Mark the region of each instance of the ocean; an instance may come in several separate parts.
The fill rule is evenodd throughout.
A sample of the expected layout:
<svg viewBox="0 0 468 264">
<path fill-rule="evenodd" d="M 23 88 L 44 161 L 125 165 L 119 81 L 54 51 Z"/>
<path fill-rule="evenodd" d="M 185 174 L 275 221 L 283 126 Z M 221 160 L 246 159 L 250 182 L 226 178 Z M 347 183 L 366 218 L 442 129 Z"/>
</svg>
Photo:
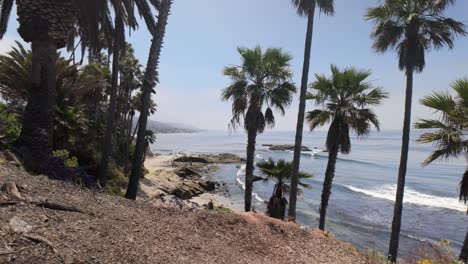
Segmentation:
<svg viewBox="0 0 468 264">
<path fill-rule="evenodd" d="M 371 249 L 387 253 L 391 227 L 401 146 L 401 132 L 391 131 L 381 131 L 361 139 L 352 136 L 352 149 L 349 155 L 339 154 L 331 196 L 327 212 L 326 230 L 330 231 L 336 238 L 350 243 L 364 251 Z M 464 159 L 437 162 L 424 168 L 420 164 L 433 150 L 432 145 L 418 143 L 415 141 L 421 132 L 415 130 L 412 134 L 409 157 L 400 245 L 400 256 L 407 256 L 424 242 L 437 243 L 443 240 L 450 240 L 452 249 L 456 254 L 460 250 L 468 225 L 467 206 L 459 202 L 457 196 L 457 186 L 466 167 Z M 209 131 L 191 134 L 158 134 L 156 143 L 151 147 L 154 152 L 163 154 L 174 153 L 233 153 L 245 157 L 247 137 L 242 129 L 234 133 Z M 316 155 L 302 155 L 300 170 L 313 174 L 315 178 L 305 181 L 313 187 L 304 191 L 297 204 L 297 222 L 306 227 L 318 228 L 320 198 L 327 161 L 327 152 Z M 261 144 L 294 144 L 294 132 L 278 132 L 268 131 L 257 137 L 256 161 L 267 158 L 292 160 L 294 153 L 283 151 L 270 151 Z M 221 166 L 211 177 L 225 182 L 229 190 L 230 198 L 239 205 L 243 205 L 244 166 L 230 164 Z M 254 186 L 254 208 L 258 211 L 264 211 L 274 184 L 258 182 Z M 324 149 L 326 132 L 304 132 L 303 145 L 312 148 Z"/>
</svg>

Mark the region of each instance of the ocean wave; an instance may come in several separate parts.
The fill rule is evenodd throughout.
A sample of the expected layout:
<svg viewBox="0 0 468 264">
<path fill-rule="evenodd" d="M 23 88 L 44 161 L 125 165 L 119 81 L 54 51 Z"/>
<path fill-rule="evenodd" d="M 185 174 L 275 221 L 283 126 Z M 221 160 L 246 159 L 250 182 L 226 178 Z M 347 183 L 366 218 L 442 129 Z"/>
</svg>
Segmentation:
<svg viewBox="0 0 468 264">
<path fill-rule="evenodd" d="M 405 188 L 404 203 L 432 207 L 442 208 L 464 212 L 467 212 L 467 207 L 460 202 L 457 198 L 445 197 L 436 196 L 422 193 L 419 192 L 410 188 Z M 345 185 L 345 187 L 352 191 L 357 193 L 361 193 L 376 198 L 383 199 L 391 201 L 395 201 L 395 197 L 396 193 L 397 185 L 385 185 L 377 189 L 369 190 L 359 188 Z"/>
<path fill-rule="evenodd" d="M 237 172 L 237 176 L 236 180 L 238 183 L 242 188 L 245 192 L 246 187 L 245 184 L 246 183 L 242 181 L 241 177 L 245 177 L 245 173 L 246 165 L 242 165 Z M 254 192 L 253 191 L 252 196 L 258 201 L 263 203 L 267 200 L 265 200 L 258 194 Z"/>
</svg>

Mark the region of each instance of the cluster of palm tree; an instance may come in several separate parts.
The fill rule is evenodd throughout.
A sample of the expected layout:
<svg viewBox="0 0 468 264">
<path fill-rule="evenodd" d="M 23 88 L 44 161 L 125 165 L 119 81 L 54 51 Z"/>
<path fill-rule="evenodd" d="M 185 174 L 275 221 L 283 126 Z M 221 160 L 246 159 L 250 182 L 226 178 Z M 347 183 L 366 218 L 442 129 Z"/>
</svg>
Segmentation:
<svg viewBox="0 0 468 264">
<path fill-rule="evenodd" d="M 146 130 L 148 116 L 155 112 L 156 104 L 150 100 L 158 81 L 158 65 L 172 0 L 0 0 L 0 39 L 5 35 L 11 11 L 16 6 L 19 24 L 18 32 L 24 41 L 31 43 L 31 52 L 18 43 L 9 54 L 0 56 L 0 93 L 7 104 L 1 106 L 1 112 L 8 116 L 8 123 L 13 116 L 22 121 L 20 126 L 11 125 L 16 151 L 28 158 L 28 166 L 31 170 L 54 174 L 46 159 L 54 150 L 67 148 L 91 172 L 98 177 L 98 185 L 106 187 L 115 163 L 123 164 L 123 171 L 129 175 L 126 197 L 135 200 L 146 151 L 156 139 L 154 134 Z M 254 176 L 256 136 L 275 125 L 274 110 L 283 116 L 296 91 L 290 67 L 292 56 L 280 49 L 238 48 L 242 61 L 241 65 L 225 68 L 223 73 L 233 81 L 222 93 L 223 100 L 232 102 L 231 130 L 242 126 L 248 134 L 246 171 L 245 210 L 251 211 L 254 181 L 274 179 L 276 184 L 268 206 L 269 215 L 283 220 L 286 216 L 286 193 L 289 193 L 288 219 L 295 222 L 298 186 L 309 187 L 299 180 L 311 177 L 299 171 L 304 123 L 308 123 L 311 129 L 330 124 L 325 144 L 329 155 L 321 199 L 319 228 L 323 230 L 334 176 L 337 155 L 351 152 L 351 131 L 359 137 L 368 135 L 373 127 L 379 130 L 380 124 L 371 107 L 379 105 L 387 96 L 386 92 L 368 82 L 370 71 L 362 71 L 352 67 L 343 69 L 331 65 L 331 77 L 315 74 L 315 81 L 309 85 L 310 62 L 315 12 L 334 15 L 334 0 L 291 0 L 298 14 L 307 18 L 307 27 L 293 162 L 267 160 L 256 164 L 266 178 Z M 374 42 L 373 49 L 380 54 L 392 49 L 398 53 L 399 67 L 406 75 L 406 96 L 401 155 L 388 258 L 395 263 L 397 258 L 410 137 L 413 75 L 422 72 L 425 66 L 425 54 L 428 49 L 453 48 L 455 37 L 468 34 L 463 23 L 444 16 L 444 12 L 456 0 L 382 0 L 378 7 L 370 8 L 365 18 L 376 23 L 371 36 Z M 434 142 L 438 149 L 424 162 L 424 166 L 439 158 L 466 156 L 465 144 L 467 80 L 460 80 L 454 83 L 455 97 L 445 93 L 437 93 L 422 100 L 422 104 L 442 114 L 439 120 L 420 120 L 415 127 L 422 129 L 436 129 L 419 138 L 422 143 Z M 145 70 L 134 56 L 132 47 L 126 43 L 126 32 L 138 28 L 137 13 L 141 16 L 152 39 Z M 468 194 L 468 172 L 464 172 L 460 186 L 460 198 L 466 202 Z M 75 54 L 80 49 L 82 54 L 80 65 L 88 52 L 88 64 L 84 66 L 76 65 Z M 468 261 L 468 234 L 459 259 Z M 73 54 L 70 59 L 63 58 L 57 50 L 65 47 Z M 306 114 L 306 103 L 309 98 L 319 107 Z M 77 148 L 82 142 L 94 151 Z"/>
<path fill-rule="evenodd" d="M 83 166 L 89 168 L 87 160 L 100 160 L 92 174 L 98 176 L 98 184 L 105 188 L 109 177 L 109 167 L 116 163 L 124 164 L 125 171 L 128 171 L 130 157 L 132 166 L 126 197 L 135 200 L 139 179 L 142 175 L 142 164 L 149 142 L 154 142 L 155 136 L 146 129 L 148 115 L 155 112 L 155 105 L 151 98 L 158 79 L 157 75 L 159 59 L 171 6 L 173 0 L 67 0 L 63 1 L 45 0 L 0 0 L 0 40 L 4 35 L 8 26 L 9 17 L 15 5 L 20 26 L 18 31 L 23 40 L 31 43 L 32 51 L 27 51 L 20 45 L 8 54 L 0 58 L 0 90 L 2 97 L 8 104 L 9 112 L 15 112 L 21 122 L 21 133 L 14 143 L 15 148 L 28 164 L 28 169 L 53 175 L 55 168 L 50 166 L 47 161 L 54 149 L 78 147 L 78 141 L 86 142 L 85 146 L 95 146 L 93 153 L 79 155 L 84 149 L 71 150 L 73 154 L 83 157 Z M 126 32 L 138 28 L 137 11 L 143 19 L 152 39 L 148 60 L 144 72 L 133 54 L 133 49 L 125 42 Z M 87 66 L 80 67 L 75 64 L 75 52 L 81 46 L 82 64 L 85 52 L 89 53 Z M 67 60 L 61 57 L 57 50 L 65 47 L 72 53 L 71 59 Z M 138 126 L 134 126 L 134 116 L 139 111 Z"/>
<path fill-rule="evenodd" d="M 307 93 L 315 10 L 328 15 L 334 15 L 334 0 L 291 0 L 299 15 L 307 17 L 307 27 L 303 68 L 299 99 L 298 121 L 296 131 L 294 155 L 290 179 L 288 220 L 294 221 L 296 217 L 296 204 L 300 174 L 299 169 L 304 121 L 307 121 L 311 129 L 330 123 L 326 144 L 329 155 L 321 199 L 319 228 L 324 230 L 326 211 L 330 197 L 336 162 L 338 153 L 347 154 L 351 151 L 350 131 L 354 132 L 358 137 L 368 135 L 372 126 L 379 130 L 379 122 L 375 114 L 369 106 L 378 106 L 388 96 L 382 89 L 374 87 L 366 80 L 370 75 L 370 71 L 362 71 L 351 68 L 341 70 L 332 65 L 332 76 L 315 75 L 316 81 L 310 85 L 311 92 Z M 444 16 L 444 11 L 450 6 L 455 4 L 455 0 L 384 0 L 376 7 L 368 9 L 366 19 L 376 23 L 371 36 L 374 42 L 373 48 L 378 54 L 392 49 L 398 52 L 400 70 L 405 71 L 407 82 L 401 156 L 396 197 L 388 257 L 393 263 L 397 260 L 410 136 L 413 74 L 422 72 L 425 66 L 425 52 L 430 49 L 453 48 L 455 37 L 467 35 L 466 27 L 463 23 Z M 237 67 L 225 69 L 224 74 L 232 79 L 233 83 L 223 91 L 223 100 L 231 100 L 233 117 L 229 125 L 234 128 L 242 123 L 248 135 L 246 175 L 245 210 L 250 212 L 253 182 L 259 178 L 253 176 L 254 166 L 255 139 L 258 133 L 262 133 L 266 125 L 273 125 L 273 116 L 269 106 L 275 106 L 284 115 L 284 108 L 291 103 L 290 99 L 295 90 L 291 80 L 287 82 L 287 92 L 278 90 L 285 77 L 291 78 L 289 63 L 291 59 L 287 53 L 276 57 L 267 55 L 273 49 L 267 49 L 263 54 L 260 47 L 253 49 L 239 49 L 243 63 Z M 449 114 L 445 113 L 443 120 L 450 123 L 427 121 L 417 124 L 417 128 L 437 128 L 444 132 L 423 135 L 421 142 L 429 142 L 436 141 L 440 149 L 426 163 L 440 157 L 466 155 L 463 134 L 465 123 L 459 123 L 453 127 L 453 120 L 448 120 Z M 466 200 L 468 181 L 466 171 L 460 186 L 460 198 Z M 275 175 L 268 171 L 275 165 L 273 161 L 257 164 L 264 174 Z M 275 203 L 284 207 L 283 192 L 277 192 L 278 184 L 269 203 L 276 197 Z M 313 100 L 322 108 L 305 113 L 307 99 Z M 468 234 L 459 259 L 468 261 Z M 456 113 L 458 122 L 466 122 L 462 118 L 465 113 L 460 110 Z M 278 101 L 275 105 L 271 99 L 280 96 L 288 100 Z M 274 216 L 282 216 L 284 211 L 275 209 Z M 284 182 L 284 176 L 274 176 L 280 184 Z M 274 82 L 263 82 L 265 76 L 273 78 Z M 265 103 L 268 111 L 263 115 L 261 110 Z M 276 60 L 267 64 L 265 58 Z M 284 64 L 284 57 L 288 57 L 288 63 Z M 269 67 L 272 65 L 282 65 L 282 67 Z"/>
</svg>

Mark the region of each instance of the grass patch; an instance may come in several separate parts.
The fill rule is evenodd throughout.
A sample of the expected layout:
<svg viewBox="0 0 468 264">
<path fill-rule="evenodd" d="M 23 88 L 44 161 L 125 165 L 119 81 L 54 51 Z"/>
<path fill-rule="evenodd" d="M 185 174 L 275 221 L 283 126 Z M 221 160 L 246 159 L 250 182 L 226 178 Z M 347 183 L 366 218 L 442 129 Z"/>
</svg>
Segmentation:
<svg viewBox="0 0 468 264">
<path fill-rule="evenodd" d="M 214 207 L 214 209 L 212 209 L 216 212 L 221 213 L 231 213 L 232 211 L 231 209 L 227 208 L 220 206 L 222 207 Z"/>
<path fill-rule="evenodd" d="M 365 253 L 366 259 L 366 264 L 392 264 L 392 262 L 388 260 L 387 256 L 386 256 L 382 253 L 376 250 L 370 249 L 369 248 L 366 254 Z"/>
</svg>

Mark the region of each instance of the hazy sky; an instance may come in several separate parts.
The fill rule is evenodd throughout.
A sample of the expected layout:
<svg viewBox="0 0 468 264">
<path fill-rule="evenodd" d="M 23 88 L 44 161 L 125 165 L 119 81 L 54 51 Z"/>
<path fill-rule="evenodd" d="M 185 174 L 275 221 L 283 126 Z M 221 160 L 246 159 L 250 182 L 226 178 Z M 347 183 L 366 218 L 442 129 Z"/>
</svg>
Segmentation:
<svg viewBox="0 0 468 264">
<path fill-rule="evenodd" d="M 240 60 L 236 50 L 237 46 L 253 47 L 258 44 L 264 47 L 280 47 L 289 52 L 294 58 L 292 65 L 296 85 L 300 84 L 304 45 L 306 22 L 305 18 L 298 17 L 289 0 L 175 0 L 168 26 L 160 66 L 160 82 L 155 99 L 159 106 L 157 114 L 151 118 L 158 120 L 190 124 L 203 129 L 226 129 L 231 113 L 230 104 L 220 100 L 220 91 L 230 83 L 222 74 L 223 66 L 239 64 Z M 397 67 L 396 53 L 390 52 L 383 55 L 375 54 L 370 47 L 372 43 L 369 37 L 373 24 L 363 19 L 367 8 L 377 5 L 377 0 L 335 0 L 336 13 L 334 17 L 316 16 L 313 42 L 310 81 L 314 80 L 314 73 L 323 73 L 329 75 L 329 66 L 332 62 L 340 67 L 353 66 L 364 69 L 370 69 L 374 72 L 370 79 L 374 81 L 374 85 L 380 86 L 390 92 L 390 97 L 383 105 L 377 109 L 383 129 L 400 129 L 402 123 L 405 82 L 405 76 Z M 415 76 L 414 118 L 427 117 L 430 113 L 418 104 L 417 100 L 435 90 L 446 90 L 452 80 L 468 76 L 468 38 L 457 39 L 453 51 L 445 49 L 427 53 L 426 61 L 427 65 L 423 73 Z M 142 29 L 129 37 L 142 64 L 146 64 L 150 42 L 149 34 Z M 276 130 L 294 130 L 297 116 L 297 97 L 285 117 L 277 116 Z M 447 11 L 446 15 L 468 23 L 468 0 L 459 0 L 455 6 Z M 6 50 L 13 40 L 18 39 L 16 17 L 12 16 L 9 30 L 4 40 L 0 42 L 0 52 Z M 312 110 L 314 105 L 309 102 L 307 109 Z"/>
</svg>

